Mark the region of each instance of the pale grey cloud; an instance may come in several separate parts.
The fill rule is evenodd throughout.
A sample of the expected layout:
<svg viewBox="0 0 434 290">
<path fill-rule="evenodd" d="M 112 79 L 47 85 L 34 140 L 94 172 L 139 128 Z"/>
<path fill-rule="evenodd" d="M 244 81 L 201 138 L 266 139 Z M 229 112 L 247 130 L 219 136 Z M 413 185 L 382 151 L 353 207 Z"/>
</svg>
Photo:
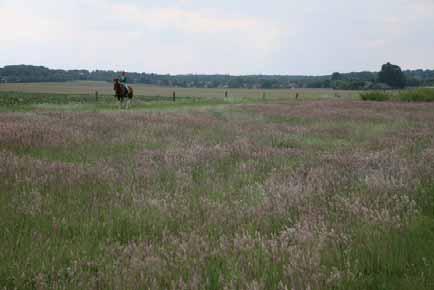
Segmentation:
<svg viewBox="0 0 434 290">
<path fill-rule="evenodd" d="M 146 1 L 80 0 L 74 1 L 52 0 L 26 1 L 22 0 L 0 0 L 0 26 L 4 32 L 0 36 L 0 66 L 7 64 L 28 63 L 46 65 L 51 67 L 121 69 L 166 73 L 229 73 L 236 74 L 259 73 L 321 74 L 337 71 L 374 70 L 387 60 L 400 64 L 405 68 L 434 67 L 434 37 L 434 0 L 404 0 L 364 1 L 334 0 L 326 1 L 314 0 L 296 1 L 292 0 L 248 1 L 223 0 L 217 1 L 179 0 Z"/>
</svg>

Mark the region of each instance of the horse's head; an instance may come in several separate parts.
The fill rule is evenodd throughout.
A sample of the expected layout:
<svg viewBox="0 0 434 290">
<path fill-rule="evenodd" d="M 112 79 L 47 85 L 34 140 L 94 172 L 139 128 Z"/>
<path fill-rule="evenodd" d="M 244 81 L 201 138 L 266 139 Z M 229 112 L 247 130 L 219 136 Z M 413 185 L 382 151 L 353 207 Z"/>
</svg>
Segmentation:
<svg viewBox="0 0 434 290">
<path fill-rule="evenodd" d="M 120 84 L 119 80 L 120 79 L 117 78 L 113 79 L 114 89 L 115 91 L 116 89 Z"/>
<path fill-rule="evenodd" d="M 115 94 L 119 94 L 122 90 L 121 84 L 119 80 L 120 79 L 115 78 L 114 80 L 113 78 L 113 90 L 117 93 Z"/>
</svg>

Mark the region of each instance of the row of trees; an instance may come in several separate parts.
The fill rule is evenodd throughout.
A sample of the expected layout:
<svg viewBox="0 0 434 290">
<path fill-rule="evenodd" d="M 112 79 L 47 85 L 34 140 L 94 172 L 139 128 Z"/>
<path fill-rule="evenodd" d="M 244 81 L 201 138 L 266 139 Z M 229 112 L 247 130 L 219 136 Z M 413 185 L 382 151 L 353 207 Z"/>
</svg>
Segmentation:
<svg viewBox="0 0 434 290">
<path fill-rule="evenodd" d="M 346 89 L 384 89 L 393 88 L 397 89 L 407 87 L 430 86 L 434 85 L 434 70 L 412 70 L 402 71 L 400 66 L 389 63 L 382 65 L 379 73 L 366 72 L 345 74 L 333 73 L 331 77 L 331 85 L 333 88 Z"/>
<path fill-rule="evenodd" d="M 128 73 L 129 82 L 163 86 L 190 87 L 229 88 L 260 88 L 264 89 L 283 88 L 330 88 L 348 90 L 353 89 L 400 88 L 406 85 L 411 86 L 423 86 L 434 85 L 434 70 L 424 70 L 402 71 L 398 66 L 388 63 L 383 65 L 380 72 L 362 72 L 341 74 L 337 72 L 327 76 L 297 76 L 263 75 L 234 76 L 226 75 L 166 75 L 147 73 Z M 0 67 L 0 81 L 5 82 L 58 82 L 83 80 L 94 81 L 110 81 L 121 73 L 119 72 L 97 70 L 93 71 L 83 70 L 53 70 L 41 66 L 19 65 Z"/>
</svg>

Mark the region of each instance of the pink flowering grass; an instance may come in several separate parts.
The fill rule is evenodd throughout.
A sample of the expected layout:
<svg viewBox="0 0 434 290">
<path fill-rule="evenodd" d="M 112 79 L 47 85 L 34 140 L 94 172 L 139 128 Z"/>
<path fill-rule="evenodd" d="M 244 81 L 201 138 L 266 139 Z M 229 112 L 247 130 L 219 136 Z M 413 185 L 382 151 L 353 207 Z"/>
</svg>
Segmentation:
<svg viewBox="0 0 434 290">
<path fill-rule="evenodd" d="M 434 281 L 433 230 L 434 122 L 434 104 L 376 103 L 349 101 L 316 101 L 294 102 L 273 102 L 168 111 L 88 112 L 53 112 L 1 113 L 0 121 L 0 289 L 338 289 L 395 289 L 407 289 L 405 285 L 415 284 L 417 289 L 429 289 Z"/>
</svg>

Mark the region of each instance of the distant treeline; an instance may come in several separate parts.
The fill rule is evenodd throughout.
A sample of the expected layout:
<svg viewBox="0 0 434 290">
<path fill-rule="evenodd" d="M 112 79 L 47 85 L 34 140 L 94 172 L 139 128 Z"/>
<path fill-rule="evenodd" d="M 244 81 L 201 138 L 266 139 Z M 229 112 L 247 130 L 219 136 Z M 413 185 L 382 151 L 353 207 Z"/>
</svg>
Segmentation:
<svg viewBox="0 0 434 290">
<path fill-rule="evenodd" d="M 165 75 L 149 73 L 142 73 L 128 72 L 128 82 L 162 86 L 185 87 L 214 88 L 259 88 L 263 89 L 284 88 L 330 88 L 348 90 L 379 89 L 387 88 L 389 86 L 379 81 L 379 73 L 375 72 L 367 72 L 335 73 L 331 75 L 319 76 L 296 76 L 274 75 L 251 75 L 241 76 L 219 75 Z M 50 69 L 42 66 L 20 65 L 11 65 L 0 68 L 0 78 L 1 82 L 19 83 L 20 82 L 53 82 L 76 81 L 82 80 L 89 81 L 109 81 L 118 76 L 121 72 L 97 70 L 93 71 L 83 70 L 64 70 Z M 406 86 L 434 86 L 434 70 L 408 70 L 403 72 L 405 79 Z"/>
</svg>

